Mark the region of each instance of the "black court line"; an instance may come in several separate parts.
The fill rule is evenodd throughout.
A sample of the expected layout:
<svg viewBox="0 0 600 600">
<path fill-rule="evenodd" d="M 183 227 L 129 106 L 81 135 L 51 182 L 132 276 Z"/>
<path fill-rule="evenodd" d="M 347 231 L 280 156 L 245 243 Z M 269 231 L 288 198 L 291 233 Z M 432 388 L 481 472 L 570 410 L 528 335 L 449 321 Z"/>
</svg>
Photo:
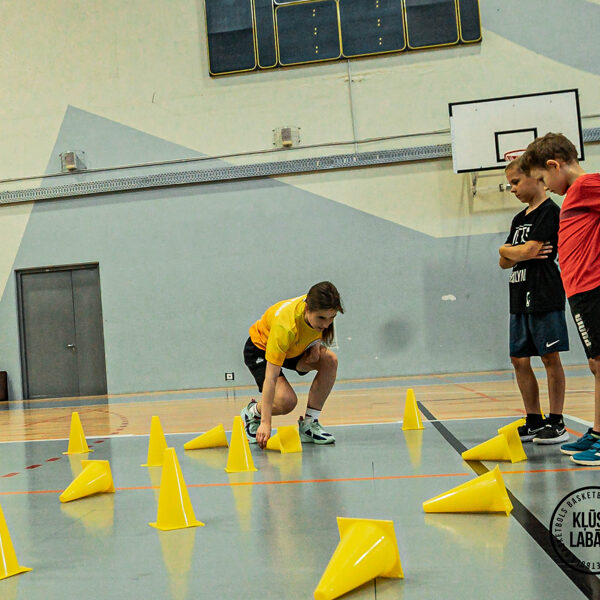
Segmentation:
<svg viewBox="0 0 600 600">
<path fill-rule="evenodd" d="M 589 600 L 600 600 L 600 580 L 596 575 L 583 573 L 572 568 L 559 558 L 554 551 L 550 539 L 550 533 L 547 527 L 530 511 L 507 489 L 508 495 L 513 505 L 513 510 L 511 514 L 540 547 Z M 468 449 L 440 422 L 434 416 L 421 402 L 416 402 L 420 410 L 448 443 L 460 454 Z M 465 461 L 478 476 L 490 471 L 479 461 L 470 461 Z M 575 562 L 578 560 L 573 556 Z"/>
</svg>

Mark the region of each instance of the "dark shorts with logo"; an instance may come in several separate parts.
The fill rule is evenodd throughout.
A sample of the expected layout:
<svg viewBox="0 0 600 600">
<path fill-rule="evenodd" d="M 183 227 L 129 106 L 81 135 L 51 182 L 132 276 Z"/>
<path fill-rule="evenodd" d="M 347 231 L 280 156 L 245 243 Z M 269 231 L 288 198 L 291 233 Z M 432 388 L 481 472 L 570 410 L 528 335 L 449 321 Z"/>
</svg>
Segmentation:
<svg viewBox="0 0 600 600">
<path fill-rule="evenodd" d="M 510 314 L 510 335 L 509 348 L 510 356 L 518 358 L 536 356 L 543 356 L 550 353 L 568 351 L 569 347 L 568 334 L 564 310 L 541 313 L 530 313 Z"/>
<path fill-rule="evenodd" d="M 600 287 L 592 290 L 573 295 L 568 299 L 572 315 L 587 357 L 594 358 L 600 356 Z"/>
<path fill-rule="evenodd" d="M 244 346 L 244 362 L 252 374 L 257 384 L 259 391 L 262 392 L 266 371 L 267 362 L 265 356 L 265 351 L 257 347 L 252 342 L 249 337 Z M 291 370 L 302 376 L 307 374 L 307 372 L 299 371 L 297 365 L 302 355 L 285 360 L 282 367 Z M 282 372 L 279 376 L 285 378 Z"/>
</svg>

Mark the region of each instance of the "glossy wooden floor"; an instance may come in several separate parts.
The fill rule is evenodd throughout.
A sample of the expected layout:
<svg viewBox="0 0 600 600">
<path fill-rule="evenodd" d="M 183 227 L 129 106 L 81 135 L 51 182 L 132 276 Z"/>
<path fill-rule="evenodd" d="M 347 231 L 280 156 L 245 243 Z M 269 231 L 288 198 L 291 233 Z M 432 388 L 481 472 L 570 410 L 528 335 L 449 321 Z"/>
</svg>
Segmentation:
<svg viewBox="0 0 600 600">
<path fill-rule="evenodd" d="M 72 411 L 78 411 L 87 436 L 140 435 L 148 434 L 151 416 L 158 415 L 166 433 L 189 433 L 206 431 L 218 423 L 230 424 L 233 418 L 252 397 L 257 397 L 255 388 L 233 387 L 226 388 L 158 392 L 83 398 L 66 398 L 8 403 L 0 413 L 0 441 L 18 441 L 68 438 Z M 523 415 L 524 409 L 512 371 L 491 371 L 489 372 L 338 381 L 323 411 L 321 422 L 332 425 L 394 422 L 402 419 L 406 389 L 413 388 L 418 400 L 439 419 L 458 419 Z M 589 422 L 593 419 L 593 379 L 586 365 L 566 367 L 567 390 L 564 413 Z M 309 383 L 294 383 L 299 399 L 296 409 L 288 415 L 275 418 L 273 426 L 293 424 L 304 412 Z M 543 368 L 535 370 L 539 380 L 542 409 L 548 411 L 547 391 Z"/>
<path fill-rule="evenodd" d="M 226 474 L 227 448 L 183 451 L 183 442 L 221 422 L 229 430 L 234 417 L 255 392 L 252 388 L 186 390 L 89 398 L 64 398 L 11 403 L 0 408 L 0 501 L 19 562 L 34 570 L 0 581 L 0 600 L 79 600 L 83 598 L 175 600 L 297 600 L 310 598 L 339 540 L 337 516 L 393 521 L 405 579 L 375 579 L 342 597 L 349 600 L 420 600 L 426 598 L 466 600 L 488 597 L 500 600 L 600 599 L 600 579 L 594 575 L 566 572 L 549 549 L 548 527 L 556 505 L 567 493 L 596 483 L 599 469 L 575 465 L 555 447 L 526 444 L 527 462 L 501 462 L 502 476 L 516 507 L 508 518 L 503 514 L 424 514 L 423 501 L 474 479 L 478 469 L 493 470 L 495 463 L 466 463 L 460 452 L 496 435 L 497 429 L 524 413 L 512 371 L 489 372 L 362 380 L 338 381 L 321 418 L 336 436 L 336 445 L 320 447 L 304 443 L 302 454 L 282 454 L 251 448 L 257 472 Z M 173 531 L 158 531 L 147 524 L 156 520 L 161 467 L 141 467 L 147 455 L 150 420 L 159 415 L 169 446 L 175 448 L 196 517 L 207 526 Z M 593 410 L 593 379 L 586 366 L 568 368 L 565 419 L 572 440 L 586 432 Z M 109 460 L 116 491 L 62 504 L 58 496 L 82 470 L 81 460 Z M 420 432 L 401 430 L 406 389 L 412 388 L 423 409 L 433 417 Z M 64 456 L 73 410 L 79 413 L 92 454 Z M 293 384 L 301 397 L 294 413 L 274 419 L 274 427 L 294 423 L 304 409 L 308 384 Z M 543 407 L 547 411 L 544 371 L 538 373 Z M 538 523 L 543 535 L 537 536 L 531 524 Z"/>
</svg>

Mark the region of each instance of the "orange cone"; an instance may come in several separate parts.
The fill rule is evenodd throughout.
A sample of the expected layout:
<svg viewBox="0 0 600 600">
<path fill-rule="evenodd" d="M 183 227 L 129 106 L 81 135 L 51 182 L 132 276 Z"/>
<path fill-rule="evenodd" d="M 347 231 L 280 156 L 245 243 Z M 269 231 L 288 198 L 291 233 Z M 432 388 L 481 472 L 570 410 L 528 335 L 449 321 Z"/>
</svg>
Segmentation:
<svg viewBox="0 0 600 600">
<path fill-rule="evenodd" d="M 228 447 L 228 443 L 223 424 L 220 424 L 203 434 L 184 444 L 184 450 L 190 450 L 220 447 Z"/>
<path fill-rule="evenodd" d="M 315 600 L 332 600 L 377 577 L 403 578 L 403 574 L 393 525 L 392 521 L 344 518 L 338 517 L 337 521 L 340 535 L 340 541 L 314 593 Z"/>
<path fill-rule="evenodd" d="M 78 412 L 72 412 L 71 422 L 69 443 L 67 451 L 62 453 L 67 455 L 94 452 L 90 450 L 87 444 Z"/>
<path fill-rule="evenodd" d="M 115 490 L 112 477 L 109 461 L 105 460 L 85 460 L 81 462 L 83 470 L 64 491 L 59 497 L 60 501 L 64 503 L 95 494 L 105 492 L 114 493 Z"/>
<path fill-rule="evenodd" d="M 30 568 L 19 565 L 10 536 L 2 508 L 0 505 L 0 580 L 25 572 L 33 570 Z"/>
<path fill-rule="evenodd" d="M 147 460 L 146 464 L 140 465 L 149 467 L 158 466 L 163 466 L 164 454 L 167 445 L 166 441 L 160 420 L 158 416 L 152 416 Z"/>
<path fill-rule="evenodd" d="M 166 448 L 162 472 L 156 522 L 148 524 L 151 526 L 164 531 L 200 526 L 205 524 L 196 519 L 189 495 L 174 448 Z"/>
</svg>

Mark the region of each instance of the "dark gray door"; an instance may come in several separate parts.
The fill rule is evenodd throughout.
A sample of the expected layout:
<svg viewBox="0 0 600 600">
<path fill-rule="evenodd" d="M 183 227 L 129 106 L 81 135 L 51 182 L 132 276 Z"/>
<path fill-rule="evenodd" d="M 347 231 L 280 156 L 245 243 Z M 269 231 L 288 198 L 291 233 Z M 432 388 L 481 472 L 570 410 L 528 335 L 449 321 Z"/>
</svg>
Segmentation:
<svg viewBox="0 0 600 600">
<path fill-rule="evenodd" d="M 64 267 L 54 269 L 32 270 L 18 272 L 21 327 L 21 348 L 23 364 L 23 389 L 25 398 L 39 398 L 73 396 L 104 395 L 107 391 L 101 303 L 98 266 Z"/>
</svg>

